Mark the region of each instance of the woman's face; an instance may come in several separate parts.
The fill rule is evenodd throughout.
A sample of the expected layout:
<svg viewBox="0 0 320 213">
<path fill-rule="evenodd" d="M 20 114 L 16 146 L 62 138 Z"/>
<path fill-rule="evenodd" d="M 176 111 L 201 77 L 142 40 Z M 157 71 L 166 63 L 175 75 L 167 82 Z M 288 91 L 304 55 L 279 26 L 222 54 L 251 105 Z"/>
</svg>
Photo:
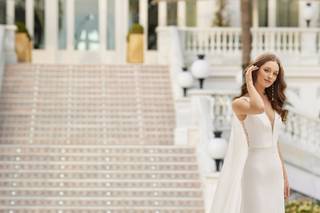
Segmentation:
<svg viewBox="0 0 320 213">
<path fill-rule="evenodd" d="M 271 86 L 275 81 L 276 80 L 279 73 L 279 67 L 276 61 L 268 61 L 260 67 L 258 71 L 256 83 L 266 88 Z"/>
</svg>

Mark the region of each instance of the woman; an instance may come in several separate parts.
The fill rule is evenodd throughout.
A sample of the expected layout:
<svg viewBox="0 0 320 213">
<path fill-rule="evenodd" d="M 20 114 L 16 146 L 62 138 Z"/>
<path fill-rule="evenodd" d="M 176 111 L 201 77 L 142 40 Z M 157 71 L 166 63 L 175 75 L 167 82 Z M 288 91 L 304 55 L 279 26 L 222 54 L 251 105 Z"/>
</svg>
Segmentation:
<svg viewBox="0 0 320 213">
<path fill-rule="evenodd" d="M 283 109 L 286 98 L 284 91 L 286 87 L 284 80 L 284 71 L 279 59 L 274 54 L 266 53 L 257 57 L 256 60 L 245 69 L 245 81 L 241 88 L 241 94 L 233 99 L 232 105 L 233 113 L 233 120 L 228 150 L 226 154 L 223 167 L 219 179 L 210 213 L 285 213 L 285 200 L 290 196 L 290 191 L 287 174 L 279 148 L 278 141 L 278 135 L 286 120 L 287 110 Z"/>
</svg>

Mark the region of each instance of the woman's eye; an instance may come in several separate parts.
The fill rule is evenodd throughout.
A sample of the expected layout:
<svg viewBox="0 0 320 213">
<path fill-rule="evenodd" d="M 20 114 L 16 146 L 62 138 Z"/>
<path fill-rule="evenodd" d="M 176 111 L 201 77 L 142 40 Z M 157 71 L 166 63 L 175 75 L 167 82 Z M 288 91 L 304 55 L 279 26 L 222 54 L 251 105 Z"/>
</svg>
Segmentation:
<svg viewBox="0 0 320 213">
<path fill-rule="evenodd" d="M 267 69 L 263 69 L 266 71 L 264 72 L 269 72 L 269 70 Z"/>
</svg>

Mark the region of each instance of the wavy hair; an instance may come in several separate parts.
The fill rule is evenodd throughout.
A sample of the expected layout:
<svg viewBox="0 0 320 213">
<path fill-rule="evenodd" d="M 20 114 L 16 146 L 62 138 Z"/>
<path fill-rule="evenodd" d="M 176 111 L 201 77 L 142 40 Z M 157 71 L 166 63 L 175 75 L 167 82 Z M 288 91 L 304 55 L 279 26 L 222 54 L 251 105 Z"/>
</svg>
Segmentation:
<svg viewBox="0 0 320 213">
<path fill-rule="evenodd" d="M 255 58 L 257 59 L 250 63 L 249 64 L 244 71 L 243 74 L 244 76 L 245 71 L 252 65 L 258 66 L 260 68 L 264 64 L 269 61 L 273 61 L 277 63 L 279 67 L 279 73 L 275 81 L 270 87 L 266 88 L 265 89 L 266 94 L 270 102 L 273 109 L 278 112 L 281 117 L 282 121 L 286 122 L 287 118 L 288 110 L 287 110 L 283 108 L 287 98 L 284 92 L 287 87 L 287 85 L 285 81 L 284 80 L 284 69 L 279 59 L 275 54 L 271 53 L 264 53 Z M 243 77 L 244 81 L 241 87 L 241 94 L 233 98 L 233 100 L 242 96 L 243 96 L 248 93 L 245 78 L 244 79 Z M 254 72 L 253 71 L 252 76 L 253 83 L 255 83 L 257 78 L 257 73 L 259 72 Z M 272 102 L 272 87 L 274 87 L 274 99 Z"/>
</svg>

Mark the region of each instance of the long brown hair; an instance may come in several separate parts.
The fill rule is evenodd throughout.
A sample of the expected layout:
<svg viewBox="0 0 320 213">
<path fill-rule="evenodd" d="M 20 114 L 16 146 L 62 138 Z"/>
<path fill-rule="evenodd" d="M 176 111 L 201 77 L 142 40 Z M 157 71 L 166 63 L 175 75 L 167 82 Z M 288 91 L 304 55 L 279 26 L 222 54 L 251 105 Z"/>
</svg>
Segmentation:
<svg viewBox="0 0 320 213">
<path fill-rule="evenodd" d="M 284 70 L 282 65 L 279 59 L 275 54 L 269 53 L 264 53 L 260 55 L 259 55 L 256 59 L 247 66 L 245 70 L 246 70 L 252 65 L 258 66 L 260 70 L 262 65 L 266 63 L 266 62 L 273 61 L 277 63 L 279 67 L 279 73 L 273 85 L 265 89 L 266 94 L 270 102 L 273 109 L 278 112 L 282 119 L 282 121 L 286 121 L 287 117 L 288 110 L 284 109 L 283 108 L 285 102 L 286 102 L 287 98 L 284 92 L 287 87 L 287 85 L 284 80 Z M 248 92 L 245 79 L 243 77 L 244 81 L 241 87 L 241 91 L 240 95 L 233 98 L 233 100 L 242 96 L 243 96 L 248 93 Z M 257 78 L 257 73 L 259 72 L 254 72 L 253 71 L 252 76 L 253 83 L 255 83 Z M 274 99 L 272 102 L 272 87 L 274 87 Z M 243 74 L 244 75 L 245 71 Z"/>
</svg>

